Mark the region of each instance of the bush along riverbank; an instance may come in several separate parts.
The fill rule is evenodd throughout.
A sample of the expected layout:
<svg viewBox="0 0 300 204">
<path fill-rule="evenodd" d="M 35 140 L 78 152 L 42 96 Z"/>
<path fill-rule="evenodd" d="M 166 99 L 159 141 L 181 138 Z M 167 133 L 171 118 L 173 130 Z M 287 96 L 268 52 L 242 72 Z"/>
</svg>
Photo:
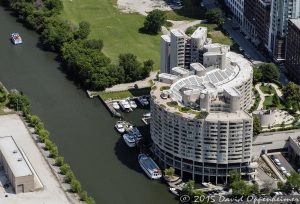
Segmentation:
<svg viewBox="0 0 300 204">
<path fill-rule="evenodd" d="M 79 197 L 80 201 L 84 201 L 88 204 L 96 204 L 95 200 L 90 196 L 82 188 L 80 183 L 71 169 L 70 165 L 65 162 L 63 157 L 59 155 L 59 150 L 55 143 L 51 141 L 49 131 L 46 130 L 43 123 L 39 117 L 31 114 L 30 109 L 30 104 L 28 99 L 24 94 L 14 91 L 8 94 L 8 102 L 6 105 L 10 108 L 22 113 L 22 115 L 30 127 L 34 128 L 34 132 L 37 136 L 36 140 L 39 147 L 42 147 L 44 151 L 48 151 L 47 158 L 48 162 L 52 169 L 58 169 L 58 171 L 54 170 L 58 177 L 60 181 L 62 181 L 70 186 L 68 190 L 73 193 L 78 195 L 77 198 Z M 50 162 L 51 159 L 56 162 Z"/>
<path fill-rule="evenodd" d="M 90 31 L 90 23 L 83 21 L 76 25 L 65 19 L 60 15 L 63 10 L 63 4 L 61 0 L 0 0 L 0 3 L 10 9 L 20 22 L 24 24 L 27 28 L 35 30 L 40 36 L 40 43 L 44 49 L 58 53 L 58 57 L 62 66 L 68 75 L 85 89 L 100 91 L 110 86 L 120 83 L 128 83 L 143 79 L 149 76 L 150 71 L 153 69 L 153 60 L 150 59 L 143 62 L 138 61 L 137 57 L 130 53 L 121 54 L 117 63 L 112 63 L 110 59 L 102 53 L 103 41 L 99 39 L 88 39 Z"/>
</svg>

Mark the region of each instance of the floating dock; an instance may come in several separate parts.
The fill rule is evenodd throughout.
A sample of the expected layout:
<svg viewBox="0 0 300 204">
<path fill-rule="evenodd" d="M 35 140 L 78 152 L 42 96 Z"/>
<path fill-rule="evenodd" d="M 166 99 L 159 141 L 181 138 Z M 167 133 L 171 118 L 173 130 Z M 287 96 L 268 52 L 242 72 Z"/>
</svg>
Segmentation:
<svg viewBox="0 0 300 204">
<path fill-rule="evenodd" d="M 105 106 L 109 112 L 110 112 L 112 116 L 122 118 L 122 115 L 114 109 L 112 105 L 112 101 L 105 101 L 100 97 L 102 96 L 98 96 L 100 100 Z"/>
</svg>

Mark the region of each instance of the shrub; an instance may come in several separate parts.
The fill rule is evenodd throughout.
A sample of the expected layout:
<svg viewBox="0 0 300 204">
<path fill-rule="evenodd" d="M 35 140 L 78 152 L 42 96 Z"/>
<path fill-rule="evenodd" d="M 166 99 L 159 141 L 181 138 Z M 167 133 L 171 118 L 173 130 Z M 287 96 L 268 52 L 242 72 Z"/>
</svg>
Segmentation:
<svg viewBox="0 0 300 204">
<path fill-rule="evenodd" d="M 160 91 L 169 90 L 171 88 L 168 86 L 162 86 L 161 88 L 160 86 Z"/>
<path fill-rule="evenodd" d="M 209 113 L 205 111 L 200 112 L 196 113 L 196 118 L 199 119 L 205 119 L 208 115 Z"/>
<path fill-rule="evenodd" d="M 95 198 L 89 197 L 88 198 L 86 201 L 87 204 L 96 204 L 95 200 L 93 199 Z"/>
<path fill-rule="evenodd" d="M 81 186 L 80 182 L 76 179 L 72 179 L 71 182 L 71 188 L 72 192 L 77 193 L 81 191 Z"/>
<path fill-rule="evenodd" d="M 50 150 L 50 155 L 48 155 L 52 158 L 57 158 L 59 153 L 58 150 L 57 146 L 53 143 L 53 145 Z"/>
<path fill-rule="evenodd" d="M 75 176 L 73 172 L 71 171 L 73 170 L 69 170 L 66 174 L 65 177 L 66 175 L 66 182 L 70 183 L 71 181 L 75 179 Z"/>
<path fill-rule="evenodd" d="M 70 172 L 70 165 L 65 163 L 66 164 L 63 164 L 60 168 L 60 173 L 64 175 L 66 175 L 69 170 Z"/>
<path fill-rule="evenodd" d="M 43 149 L 47 150 L 50 150 L 54 145 L 54 143 L 48 139 L 45 139 L 44 143 L 45 141 L 45 148 Z"/>
<path fill-rule="evenodd" d="M 64 162 L 64 158 L 60 156 L 59 156 L 57 157 L 56 157 L 55 161 L 55 165 L 60 166 L 62 166 Z"/>
<path fill-rule="evenodd" d="M 178 104 L 176 101 L 170 101 L 172 102 L 167 102 L 167 105 L 171 107 L 175 107 L 179 105 Z"/>
<path fill-rule="evenodd" d="M 181 107 L 180 110 L 182 112 L 187 112 L 191 110 L 191 108 L 187 107 Z"/>
<path fill-rule="evenodd" d="M 82 201 L 87 201 L 88 199 L 88 195 L 86 191 L 81 191 L 80 193 L 79 191 L 79 196 Z"/>
</svg>

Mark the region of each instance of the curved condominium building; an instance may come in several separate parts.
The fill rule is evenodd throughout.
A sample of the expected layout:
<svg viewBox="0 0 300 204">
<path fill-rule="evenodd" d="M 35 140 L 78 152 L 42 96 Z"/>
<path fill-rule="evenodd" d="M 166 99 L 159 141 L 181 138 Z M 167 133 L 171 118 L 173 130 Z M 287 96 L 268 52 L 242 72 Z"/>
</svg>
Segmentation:
<svg viewBox="0 0 300 204">
<path fill-rule="evenodd" d="M 183 176 L 188 173 L 194 180 L 208 181 L 216 183 L 222 183 L 227 182 L 227 178 L 230 170 L 236 169 L 243 175 L 249 176 L 253 172 L 249 165 L 251 161 L 252 139 L 252 117 L 245 111 L 251 107 L 252 95 L 252 67 L 250 63 L 240 55 L 229 51 L 229 46 L 218 44 L 211 44 L 211 40 L 205 40 L 196 46 L 200 57 L 188 67 L 184 66 L 180 67 L 163 67 L 157 81 L 153 87 L 151 93 L 151 136 L 154 143 L 153 147 L 153 151 L 164 167 L 172 166 Z M 169 73 L 165 71 L 170 69 Z"/>
</svg>

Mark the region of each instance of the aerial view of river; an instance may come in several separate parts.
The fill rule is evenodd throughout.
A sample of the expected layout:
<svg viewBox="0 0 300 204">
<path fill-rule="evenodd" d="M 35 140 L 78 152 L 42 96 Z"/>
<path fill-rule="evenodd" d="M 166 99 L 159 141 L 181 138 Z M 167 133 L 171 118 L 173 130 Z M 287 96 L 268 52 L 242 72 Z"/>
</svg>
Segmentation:
<svg viewBox="0 0 300 204">
<path fill-rule="evenodd" d="M 126 146 L 120 136 L 113 128 L 117 119 L 112 117 L 98 99 L 89 99 L 85 92 L 68 79 L 62 71 L 54 53 L 44 51 L 38 47 L 38 35 L 34 32 L 26 29 L 7 11 L 2 7 L 0 7 L 0 80 L 8 89 L 16 89 L 25 93 L 30 99 L 32 112 L 41 117 L 46 127 L 51 133 L 51 139 L 59 146 L 60 153 L 71 166 L 73 171 L 81 182 L 84 189 L 96 199 L 97 203 L 106 204 L 154 204 L 168 204 L 177 203 L 173 196 L 168 191 L 167 186 L 157 181 L 152 181 L 147 178 L 140 168 L 137 160 L 138 150 L 130 149 Z M 128 114 L 125 119 L 132 122 L 136 125 L 143 125 L 141 117 L 147 110 L 140 109 Z M 23 44 L 19 46 L 13 46 L 9 39 L 12 32 L 19 32 L 23 39 Z"/>
</svg>

